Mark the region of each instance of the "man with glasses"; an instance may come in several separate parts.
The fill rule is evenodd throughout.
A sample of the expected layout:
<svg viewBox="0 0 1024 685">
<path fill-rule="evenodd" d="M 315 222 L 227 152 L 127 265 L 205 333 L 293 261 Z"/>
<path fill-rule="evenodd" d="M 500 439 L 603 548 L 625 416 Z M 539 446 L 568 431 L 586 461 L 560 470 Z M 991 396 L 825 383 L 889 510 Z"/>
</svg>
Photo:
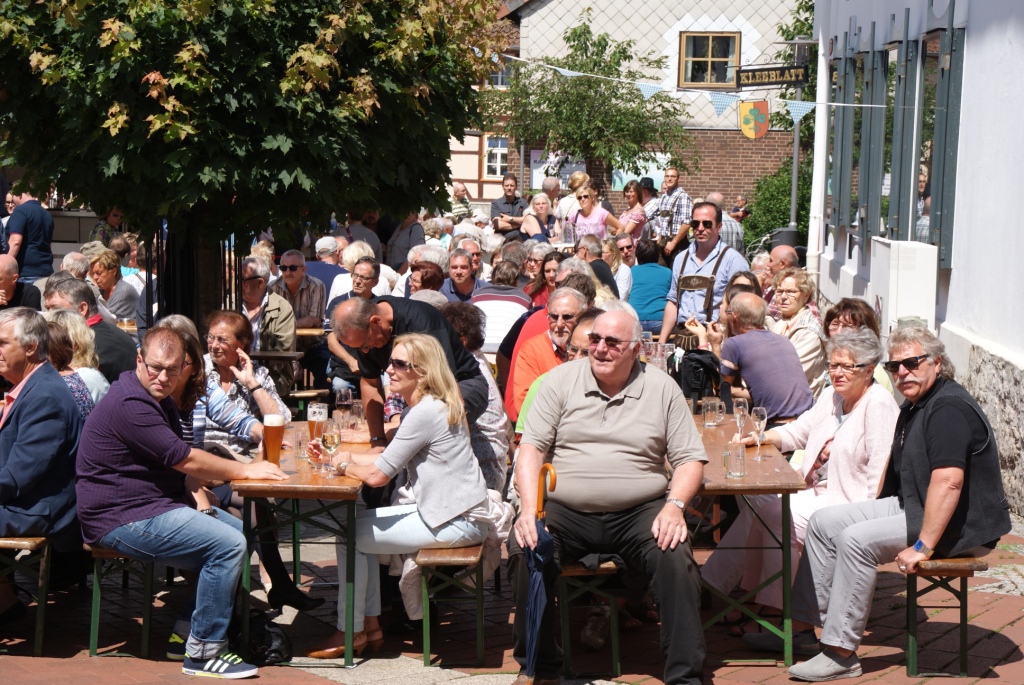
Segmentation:
<svg viewBox="0 0 1024 685">
<path fill-rule="evenodd" d="M 241 270 L 241 312 L 250 322 L 253 333 L 253 351 L 295 351 L 295 311 L 286 299 L 268 288 L 270 273 L 269 263 L 263 258 L 250 256 L 243 260 Z M 287 361 L 273 361 L 266 364 L 280 396 L 287 397 L 295 381 L 291 363 Z"/>
<path fill-rule="evenodd" d="M 631 234 L 625 233 L 619 235 L 616 239 L 616 243 L 619 248 L 621 255 L 622 263 L 631 268 L 636 265 L 635 244 Z"/>
<path fill-rule="evenodd" d="M 287 300 L 293 311 L 295 318 L 295 328 L 322 329 L 325 317 L 327 300 L 327 288 L 323 282 L 307 274 L 305 257 L 297 250 L 288 250 L 281 257 L 280 264 L 281 278 L 271 286 L 271 291 Z M 330 356 L 325 337 L 321 336 L 296 336 L 296 349 L 304 353 L 299 365 L 313 375 L 315 389 L 326 389 L 330 387 L 326 375 L 327 366 Z"/>
<path fill-rule="evenodd" d="M 567 360 L 567 346 L 574 330 L 577 316 L 588 307 L 587 298 L 581 293 L 571 288 L 557 288 L 551 295 L 547 308 L 548 329 L 545 335 L 537 335 L 524 343 L 514 363 L 510 414 L 517 417 L 529 388 L 537 378 Z"/>
<path fill-rule="evenodd" d="M 732 296 L 724 313 L 729 337 L 722 343 L 722 333 L 713 329 L 705 333 L 704 327 L 691 322 L 690 326 L 702 344 L 710 342 L 712 352 L 721 359 L 720 371 L 723 383 L 731 383 L 741 376 L 750 392 L 751 407 L 760 406 L 768 410 L 768 428 L 790 422 L 812 407 L 814 399 L 795 348 L 789 339 L 765 329 L 766 304 L 754 293 L 740 291 Z"/>
<path fill-rule="evenodd" d="M 479 241 L 473 238 L 464 238 L 459 240 L 455 249 L 462 249 L 471 255 L 472 276 L 484 281 L 489 281 L 492 269 L 491 265 L 482 262 L 482 249 Z M 442 270 L 447 271 L 447 267 Z"/>
<path fill-rule="evenodd" d="M 287 480 L 287 475 L 276 465 L 260 460 L 245 464 L 194 448 L 184 441 L 177 408 L 170 394 L 181 374 L 190 372 L 185 365 L 185 344 L 180 335 L 170 328 L 154 328 L 145 335 L 134 371 L 125 371 L 92 413 L 83 430 L 77 457 L 77 506 L 84 542 L 113 549 L 132 557 L 161 562 L 199 574 L 187 614 L 176 622 L 174 633 L 189 635 L 182 670 L 184 674 L 228 678 L 256 676 L 258 670 L 228 650 L 228 628 L 244 560 L 248 547 L 237 518 L 217 508 L 201 512 L 190 506 L 184 480 L 187 474 L 203 481 L 229 481 L 247 479 Z"/>
<path fill-rule="evenodd" d="M 678 323 L 681 329 L 676 344 L 686 350 L 696 347 L 694 337 L 682 330 L 682 324 L 691 319 L 703 324 L 717 319 L 719 307 L 728 281 L 735 272 L 748 269 L 748 263 L 741 253 L 731 248 L 720 239 L 722 211 L 718 206 L 707 202 L 701 202 L 693 208 L 690 226 L 694 234 L 694 242 L 676 257 L 673 266 L 673 274 L 663 317 L 660 341 L 665 344 L 672 341 L 672 334 Z"/>
<path fill-rule="evenodd" d="M 646 576 L 660 601 L 662 647 L 665 660 L 664 683 L 700 685 L 706 647 L 699 612 L 700 579 L 687 538 L 684 509 L 700 486 L 707 457 L 693 421 L 678 419 L 689 412 L 681 390 L 665 373 L 646 371 L 639 362 L 640 326 L 627 312 L 607 312 L 598 317 L 589 336 L 589 359 L 552 368 L 539 390 L 527 418 L 514 476 L 522 507 L 509 540 L 509 573 L 516 602 L 513 653 L 520 665 L 525 666 L 529 574 L 522 549 L 537 546 L 536 496 L 541 465 L 549 461 L 557 471 L 558 487 L 546 497 L 546 526 L 555 539 L 556 557 L 542 575 L 550 597 L 560 568 L 597 551 L 620 555 L 627 568 Z M 563 657 L 556 641 L 555 607 L 549 602 L 540 620 L 535 684 L 557 684 Z M 670 478 L 666 473 L 666 460 L 674 467 Z M 525 675 L 518 676 L 517 685 L 529 683 Z"/>
<path fill-rule="evenodd" d="M 81 539 L 75 511 L 75 460 L 84 419 L 61 375 L 48 362 L 48 327 L 43 316 L 29 308 L 12 308 L 0 312 L 0 375 L 14 388 L 6 392 L 6 404 L 0 417 L 0 537 L 47 537 L 57 552 L 74 552 L 81 549 Z M 0 625 L 25 616 L 27 608 L 17 600 L 13 584 L 5 579 L 0 585 Z"/>
<path fill-rule="evenodd" d="M 914 573 L 920 562 L 936 555 L 940 558 L 983 556 L 994 549 L 1001 536 L 1011 531 L 1011 522 L 1002 482 L 998 449 L 992 428 L 978 402 L 953 379 L 954 369 L 940 340 L 926 326 L 915 324 L 897 328 L 888 339 L 889 360 L 883 364 L 894 377 L 897 390 L 906 398 L 897 420 L 891 455 L 877 499 L 823 508 L 810 517 L 804 552 L 797 569 L 792 598 L 795 640 L 814 640 L 813 626 L 820 626 L 823 651 L 812 659 L 789 668 L 790 675 L 800 680 L 820 681 L 859 676 L 863 672 L 856 654 L 871 610 L 871 599 L 880 564 L 895 562 L 900 573 Z"/>
<path fill-rule="evenodd" d="M 385 444 L 383 404 L 384 398 L 382 376 L 388 365 L 394 338 L 406 333 L 423 333 L 437 340 L 445 352 L 449 366 L 456 378 L 465 406 L 468 421 L 472 424 L 487 408 L 488 387 L 475 358 L 465 348 L 447 320 L 432 305 L 411 299 L 388 296 L 382 296 L 371 299 L 353 298 L 338 305 L 331 317 L 333 331 L 338 340 L 351 350 L 359 350 L 356 357 L 359 363 L 360 391 L 372 446 L 382 448 Z"/>
</svg>

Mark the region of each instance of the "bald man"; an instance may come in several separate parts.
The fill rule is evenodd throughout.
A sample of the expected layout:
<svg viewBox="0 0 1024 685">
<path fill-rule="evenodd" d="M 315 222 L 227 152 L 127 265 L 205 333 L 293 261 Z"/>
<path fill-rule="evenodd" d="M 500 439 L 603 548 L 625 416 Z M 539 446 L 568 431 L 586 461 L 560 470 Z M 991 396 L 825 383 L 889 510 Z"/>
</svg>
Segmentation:
<svg viewBox="0 0 1024 685">
<path fill-rule="evenodd" d="M 30 284 L 19 282 L 19 269 L 16 259 L 8 255 L 0 255 L 0 310 L 15 307 L 27 307 L 40 312 L 42 298 L 39 289 Z"/>
</svg>

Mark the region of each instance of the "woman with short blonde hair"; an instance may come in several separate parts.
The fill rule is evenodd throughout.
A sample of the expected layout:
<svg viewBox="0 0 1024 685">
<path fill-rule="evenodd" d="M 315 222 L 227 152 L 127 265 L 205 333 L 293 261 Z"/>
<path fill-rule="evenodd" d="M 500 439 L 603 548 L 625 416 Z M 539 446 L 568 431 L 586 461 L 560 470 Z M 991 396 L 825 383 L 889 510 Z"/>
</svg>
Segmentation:
<svg viewBox="0 0 1024 685">
<path fill-rule="evenodd" d="M 95 333 L 88 326 L 84 317 L 75 310 L 49 310 L 43 313 L 47 321 L 57 323 L 67 332 L 73 346 L 73 356 L 69 365 L 82 379 L 88 388 L 94 404 L 99 402 L 109 389 L 109 383 L 98 369 L 98 357 L 95 350 Z"/>
</svg>

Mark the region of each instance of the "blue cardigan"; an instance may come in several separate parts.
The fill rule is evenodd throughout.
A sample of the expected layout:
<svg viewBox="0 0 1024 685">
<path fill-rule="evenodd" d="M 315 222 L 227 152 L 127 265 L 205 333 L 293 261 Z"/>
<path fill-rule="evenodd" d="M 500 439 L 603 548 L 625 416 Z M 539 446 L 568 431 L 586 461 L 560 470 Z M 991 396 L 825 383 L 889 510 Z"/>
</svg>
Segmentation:
<svg viewBox="0 0 1024 685">
<path fill-rule="evenodd" d="M 75 473 L 78 444 L 84 422 L 72 396 L 61 376 L 47 361 L 28 378 L 15 401 L 0 432 L 0 536 L 20 537 L 49 536 L 56 549 L 64 551 L 80 548 L 81 541 L 75 506 Z"/>
</svg>

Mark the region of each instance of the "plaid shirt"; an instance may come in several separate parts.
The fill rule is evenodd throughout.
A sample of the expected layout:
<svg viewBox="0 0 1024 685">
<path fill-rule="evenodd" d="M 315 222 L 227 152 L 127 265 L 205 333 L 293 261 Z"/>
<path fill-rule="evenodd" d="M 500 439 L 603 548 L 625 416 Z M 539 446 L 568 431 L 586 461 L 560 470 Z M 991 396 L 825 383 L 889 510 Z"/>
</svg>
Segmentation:
<svg viewBox="0 0 1024 685">
<path fill-rule="evenodd" d="M 384 421 L 389 422 L 400 415 L 407 407 L 401 395 L 397 393 L 388 393 L 383 407 Z"/>
<path fill-rule="evenodd" d="M 742 254 L 745 253 L 744 237 L 743 228 L 739 222 L 724 213 L 720 233 L 720 237 L 724 243 L 728 245 Z"/>
<path fill-rule="evenodd" d="M 687 231 L 692 214 L 693 203 L 689 195 L 682 188 L 678 187 L 671 193 L 663 193 L 659 199 L 658 207 L 659 215 L 655 220 L 656 231 L 658 236 L 662 236 L 672 239 L 680 230 Z M 664 211 L 669 211 L 673 215 L 664 217 L 659 214 Z"/>
<path fill-rule="evenodd" d="M 291 305 L 296 319 L 308 316 L 312 316 L 324 321 L 327 299 L 327 289 L 323 282 L 305 274 L 299 289 L 293 295 L 282 278 L 276 281 L 271 287 L 272 291 L 286 300 Z M 322 341 L 322 338 L 311 338 L 307 336 L 298 340 L 297 348 L 306 349 Z"/>
</svg>

